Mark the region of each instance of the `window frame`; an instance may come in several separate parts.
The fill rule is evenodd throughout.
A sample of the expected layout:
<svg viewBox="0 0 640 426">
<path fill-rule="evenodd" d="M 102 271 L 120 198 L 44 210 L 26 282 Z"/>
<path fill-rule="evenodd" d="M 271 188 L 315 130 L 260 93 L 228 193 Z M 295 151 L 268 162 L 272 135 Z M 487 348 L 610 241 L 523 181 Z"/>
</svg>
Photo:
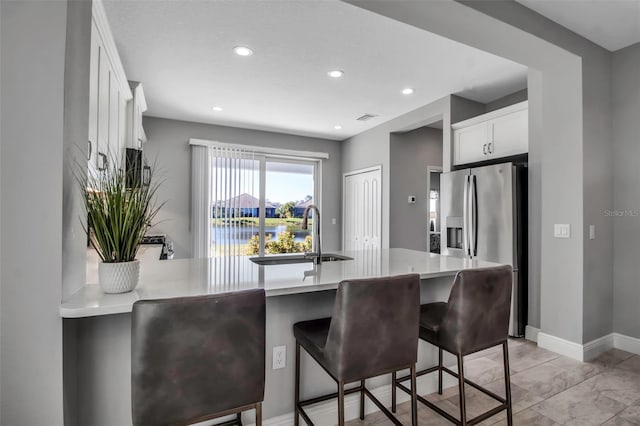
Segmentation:
<svg viewBox="0 0 640 426">
<path fill-rule="evenodd" d="M 266 163 L 272 162 L 309 165 L 313 165 L 313 201 L 320 211 L 322 211 L 322 205 L 320 185 L 321 187 L 322 159 L 317 159 L 306 157 L 299 157 L 288 155 L 285 156 L 276 154 L 264 154 L 253 157 L 259 160 L 259 198 L 260 202 L 259 213 L 259 257 L 272 256 L 278 255 L 267 255 L 265 252 L 266 241 L 265 234 L 266 210 Z M 312 239 L 315 240 L 315 236 L 311 233 Z M 318 243 L 314 241 L 314 246 Z"/>
<path fill-rule="evenodd" d="M 259 161 L 259 195 L 260 199 L 259 210 L 259 236 L 260 240 L 258 257 L 265 257 L 265 239 L 264 232 L 265 228 L 266 204 L 266 164 L 268 160 L 306 164 L 312 163 L 314 167 L 313 172 L 313 181 L 314 185 L 313 194 L 314 205 L 322 212 L 322 176 L 323 160 L 329 159 L 329 154 L 325 152 L 321 152 L 291 149 L 277 148 L 268 147 L 245 144 L 236 144 L 193 138 L 189 138 L 189 145 L 197 145 L 209 147 L 216 147 L 240 149 L 246 151 L 252 151 L 255 159 Z M 314 246 L 319 243 L 314 242 Z"/>
</svg>

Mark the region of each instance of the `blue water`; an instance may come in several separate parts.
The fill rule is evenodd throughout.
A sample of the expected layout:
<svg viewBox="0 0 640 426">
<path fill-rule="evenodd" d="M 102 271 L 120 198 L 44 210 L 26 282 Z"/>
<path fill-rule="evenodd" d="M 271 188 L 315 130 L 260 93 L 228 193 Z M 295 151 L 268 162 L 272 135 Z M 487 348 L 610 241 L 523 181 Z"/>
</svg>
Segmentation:
<svg viewBox="0 0 640 426">
<path fill-rule="evenodd" d="M 243 225 L 245 226 L 231 227 L 227 228 L 219 226 L 212 226 L 211 236 L 213 244 L 217 241 L 223 241 L 228 244 L 246 244 L 251 237 L 258 234 L 260 228 Z M 265 234 L 271 234 L 274 241 L 281 232 L 287 231 L 287 225 L 279 225 L 277 226 L 265 226 Z M 294 241 L 299 242 L 303 242 L 305 238 L 309 234 L 309 230 L 295 230 L 289 229 L 289 231 L 294 233 Z"/>
</svg>

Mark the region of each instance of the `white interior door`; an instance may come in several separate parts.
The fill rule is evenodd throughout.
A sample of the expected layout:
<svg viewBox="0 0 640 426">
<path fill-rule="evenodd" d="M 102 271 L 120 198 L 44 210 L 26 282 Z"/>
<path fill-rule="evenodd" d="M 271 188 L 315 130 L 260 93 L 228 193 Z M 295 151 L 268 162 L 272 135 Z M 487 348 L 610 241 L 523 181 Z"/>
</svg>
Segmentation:
<svg viewBox="0 0 640 426">
<path fill-rule="evenodd" d="M 352 172 L 344 174 L 343 209 L 344 218 L 343 241 L 343 250 L 369 250 L 381 248 L 382 216 L 382 204 L 381 193 L 382 189 L 381 166 Z"/>
</svg>

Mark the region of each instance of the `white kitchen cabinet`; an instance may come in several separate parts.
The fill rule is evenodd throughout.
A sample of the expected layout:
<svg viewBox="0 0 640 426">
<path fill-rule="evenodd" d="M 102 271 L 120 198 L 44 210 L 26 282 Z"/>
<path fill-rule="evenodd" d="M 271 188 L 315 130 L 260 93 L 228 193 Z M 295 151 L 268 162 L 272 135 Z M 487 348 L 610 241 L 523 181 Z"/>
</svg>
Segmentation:
<svg viewBox="0 0 640 426">
<path fill-rule="evenodd" d="M 109 115 L 110 111 L 109 105 L 110 87 L 110 71 L 109 62 L 102 44 L 100 42 L 99 47 L 98 74 L 98 81 L 97 104 L 98 108 L 97 121 L 96 156 L 96 167 L 99 171 L 104 167 L 103 162 L 108 156 L 110 119 Z"/>
<path fill-rule="evenodd" d="M 528 101 L 520 103 L 457 123 L 452 125 L 454 142 L 453 149 L 453 165 L 467 164 L 527 153 L 528 149 Z"/>
<path fill-rule="evenodd" d="M 89 115 L 88 159 L 89 161 L 89 171 L 94 173 L 97 160 L 98 128 L 98 104 L 99 82 L 99 70 L 100 46 L 96 25 L 92 21 L 91 40 L 90 63 L 90 90 Z"/>
<path fill-rule="evenodd" d="M 486 155 L 486 142 L 488 138 L 488 127 L 486 123 L 482 123 L 458 129 L 454 131 L 454 138 L 455 142 L 454 147 L 455 157 L 454 164 L 465 164 L 483 160 Z"/>
<path fill-rule="evenodd" d="M 128 107 L 128 118 L 129 122 L 127 131 L 128 135 L 128 140 L 126 145 L 128 148 L 141 149 L 143 148 L 143 144 L 147 141 L 142 122 L 143 113 L 147 110 L 147 106 L 142 85 L 140 82 L 130 81 L 129 85 L 133 95 L 133 98 Z"/>
<path fill-rule="evenodd" d="M 103 169 L 106 161 L 112 161 L 121 162 L 123 157 L 126 137 L 127 115 L 127 104 L 133 98 L 108 24 L 101 0 L 93 0 L 90 69 L 89 135 L 90 151 L 88 158 L 90 171 Z"/>
<path fill-rule="evenodd" d="M 109 146 L 108 151 L 109 161 L 115 161 L 119 164 L 120 140 L 120 112 L 119 110 L 121 105 L 120 100 L 120 93 L 114 73 L 110 71 L 109 98 Z"/>
</svg>

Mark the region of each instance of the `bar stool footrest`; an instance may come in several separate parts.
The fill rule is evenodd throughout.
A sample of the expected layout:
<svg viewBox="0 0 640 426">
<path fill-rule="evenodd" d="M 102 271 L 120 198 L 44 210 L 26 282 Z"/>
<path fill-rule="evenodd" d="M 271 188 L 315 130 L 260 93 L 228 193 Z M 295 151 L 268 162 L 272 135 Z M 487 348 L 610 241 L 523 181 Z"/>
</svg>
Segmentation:
<svg viewBox="0 0 640 426">
<path fill-rule="evenodd" d="M 479 423 L 508 408 L 507 400 L 472 381 L 464 377 L 464 382 L 487 395 L 500 403 L 500 405 L 467 421 L 466 424 L 470 426 Z M 462 425 L 461 421 L 426 399 L 422 395 L 417 395 L 417 400 L 453 423 L 457 425 Z M 401 383 L 410 379 L 410 376 L 405 376 L 396 379 L 394 385 L 411 396 L 411 390 Z M 440 367 L 436 366 L 415 373 L 418 377 L 427 374 L 438 371 Z M 442 371 L 446 372 L 453 377 L 459 378 L 458 374 L 446 367 L 442 367 Z"/>
<path fill-rule="evenodd" d="M 398 426 L 404 426 L 366 387 L 358 386 L 350 389 L 345 389 L 344 394 L 345 396 L 351 394 L 363 391 L 366 396 L 387 416 L 392 423 Z M 333 399 L 338 398 L 339 392 L 329 394 L 320 396 L 305 400 L 299 402 L 297 407 L 298 413 L 309 426 L 314 426 L 314 424 L 308 416 L 303 407 L 316 404 L 322 402 Z"/>
</svg>

